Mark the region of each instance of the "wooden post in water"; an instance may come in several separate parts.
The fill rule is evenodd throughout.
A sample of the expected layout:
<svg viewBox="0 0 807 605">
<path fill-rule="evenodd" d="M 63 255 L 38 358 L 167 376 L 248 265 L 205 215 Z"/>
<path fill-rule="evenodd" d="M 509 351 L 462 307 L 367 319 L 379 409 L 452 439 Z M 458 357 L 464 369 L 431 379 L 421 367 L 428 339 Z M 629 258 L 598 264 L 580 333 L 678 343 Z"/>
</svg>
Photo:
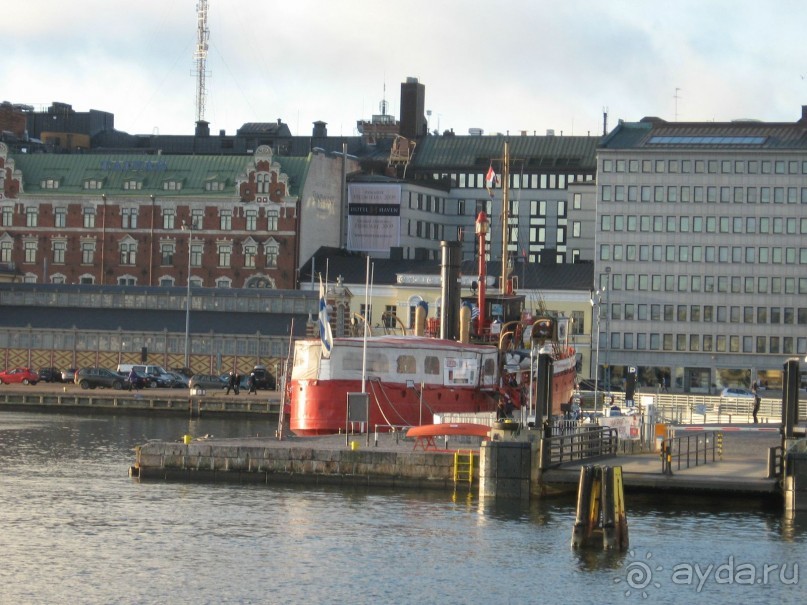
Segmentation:
<svg viewBox="0 0 807 605">
<path fill-rule="evenodd" d="M 596 545 L 595 540 L 600 539 L 602 548 L 606 550 L 618 549 L 622 551 L 626 550 L 629 544 L 627 519 L 625 509 L 621 467 L 595 466 L 586 466 L 581 468 L 576 516 L 572 538 L 572 548 L 581 548 Z"/>
</svg>

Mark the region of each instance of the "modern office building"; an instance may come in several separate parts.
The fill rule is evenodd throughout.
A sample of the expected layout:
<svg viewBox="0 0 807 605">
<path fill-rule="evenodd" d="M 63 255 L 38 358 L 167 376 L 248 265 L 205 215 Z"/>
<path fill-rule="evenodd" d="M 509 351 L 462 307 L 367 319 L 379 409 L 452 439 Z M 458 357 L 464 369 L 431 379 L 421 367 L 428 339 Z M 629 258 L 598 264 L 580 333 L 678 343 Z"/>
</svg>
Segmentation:
<svg viewBox="0 0 807 605">
<path fill-rule="evenodd" d="M 729 385 L 748 385 L 755 379 L 779 386 L 785 359 L 807 353 L 807 106 L 795 123 L 732 122 L 726 123 L 671 123 L 652 117 L 636 123 L 620 123 L 603 141 L 598 151 L 595 290 L 591 298 L 600 310 L 599 358 L 600 378 L 606 384 L 621 384 L 627 368 L 636 367 L 640 385 L 663 384 L 689 392 L 708 393 Z"/>
</svg>

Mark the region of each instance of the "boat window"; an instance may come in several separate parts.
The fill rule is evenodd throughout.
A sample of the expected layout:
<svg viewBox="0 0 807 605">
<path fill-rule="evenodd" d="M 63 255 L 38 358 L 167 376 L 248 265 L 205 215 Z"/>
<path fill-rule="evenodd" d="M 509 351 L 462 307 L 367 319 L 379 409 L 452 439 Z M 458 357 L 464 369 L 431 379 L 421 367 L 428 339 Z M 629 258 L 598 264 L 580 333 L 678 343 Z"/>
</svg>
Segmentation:
<svg viewBox="0 0 807 605">
<path fill-rule="evenodd" d="M 416 373 L 416 361 L 414 356 L 410 355 L 400 355 L 397 359 L 397 374 L 412 374 Z"/>
<path fill-rule="evenodd" d="M 342 360 L 342 370 L 361 371 L 362 369 L 362 354 L 356 352 L 348 351 L 344 353 Z"/>
<path fill-rule="evenodd" d="M 493 358 L 489 358 L 484 361 L 483 368 L 483 376 L 495 376 L 496 372 L 496 362 Z"/>
<path fill-rule="evenodd" d="M 426 356 L 425 361 L 425 374 L 440 375 L 440 361 L 438 357 L 434 356 Z"/>
<path fill-rule="evenodd" d="M 373 356 L 373 358 L 368 360 L 368 371 L 379 373 L 389 373 L 389 361 L 385 355 L 381 354 L 377 354 Z"/>
</svg>

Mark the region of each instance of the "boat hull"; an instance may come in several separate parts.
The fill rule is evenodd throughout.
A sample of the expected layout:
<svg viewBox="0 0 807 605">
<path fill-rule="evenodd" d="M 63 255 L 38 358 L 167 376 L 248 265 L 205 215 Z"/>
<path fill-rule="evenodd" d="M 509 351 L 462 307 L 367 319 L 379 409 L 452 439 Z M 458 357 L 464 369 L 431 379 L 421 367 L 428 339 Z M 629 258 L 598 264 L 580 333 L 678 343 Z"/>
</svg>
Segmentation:
<svg viewBox="0 0 807 605">
<path fill-rule="evenodd" d="M 320 341 L 312 339 L 296 341 L 293 365 L 288 387 L 290 430 L 299 436 L 314 436 L 354 430 L 388 431 L 434 423 L 435 415 L 495 412 L 498 404 L 504 398 L 516 408 L 527 404 L 530 384 L 538 391 L 529 371 L 530 357 L 523 355 L 514 356 L 509 367 L 506 381 L 500 374 L 500 353 L 496 347 L 429 338 L 383 336 L 370 339 L 336 338 L 328 355 L 323 354 Z M 572 349 L 555 350 L 550 408 L 552 414 L 559 414 L 561 405 L 569 400 L 574 388 L 575 374 L 574 353 Z M 348 409 L 348 395 L 367 393 L 367 409 Z"/>
<path fill-rule="evenodd" d="M 369 429 L 382 431 L 434 423 L 434 415 L 488 412 L 495 412 L 498 401 L 498 393 L 494 390 L 484 390 L 476 388 L 455 388 L 431 385 L 415 386 L 399 383 L 386 383 L 376 380 L 367 380 L 365 386 L 368 395 L 369 417 Z M 362 384 L 360 380 L 291 380 L 290 385 L 290 429 L 299 436 L 312 436 L 332 434 L 347 430 L 359 430 L 365 428 L 354 421 L 352 427 L 348 421 L 347 407 L 348 393 L 362 393 Z M 552 414 L 561 415 L 561 404 L 568 402 L 574 392 L 576 375 L 573 364 L 569 368 L 560 367 L 553 375 L 551 402 Z M 517 399 L 525 406 L 527 401 Z"/>
<path fill-rule="evenodd" d="M 422 388 L 398 383 L 383 383 L 379 381 L 366 381 L 369 411 L 369 429 L 382 431 L 433 423 L 435 414 L 494 412 L 498 401 L 495 392 L 472 389 L 451 388 L 426 385 Z M 358 422 L 348 423 L 347 404 L 349 393 L 361 393 L 361 381 L 347 380 L 301 380 L 291 382 L 291 407 L 290 428 L 296 434 L 302 436 L 313 436 L 337 433 L 341 430 L 359 430 Z"/>
</svg>

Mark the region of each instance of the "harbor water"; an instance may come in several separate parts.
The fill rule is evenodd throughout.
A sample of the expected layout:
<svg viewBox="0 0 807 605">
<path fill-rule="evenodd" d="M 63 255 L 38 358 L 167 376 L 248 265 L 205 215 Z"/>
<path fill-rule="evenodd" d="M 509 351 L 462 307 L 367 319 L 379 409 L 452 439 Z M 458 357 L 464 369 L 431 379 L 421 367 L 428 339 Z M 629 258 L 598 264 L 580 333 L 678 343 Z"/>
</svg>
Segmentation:
<svg viewBox="0 0 807 605">
<path fill-rule="evenodd" d="M 523 503 L 481 501 L 464 487 L 455 493 L 253 485 L 137 482 L 126 475 L 134 459 L 133 448 L 150 439 L 181 440 L 185 434 L 231 437 L 274 434 L 274 425 L 265 421 L 61 415 L 2 412 L 0 416 L 0 603 L 30 604 L 231 603 L 373 603 L 620 603 L 624 602 L 683 603 L 697 602 L 802 603 L 807 582 L 807 518 L 786 519 L 778 507 L 740 498 L 672 498 L 666 495 L 626 495 L 631 548 L 625 553 L 571 550 L 570 543 L 576 503 L 573 496 Z"/>
</svg>

